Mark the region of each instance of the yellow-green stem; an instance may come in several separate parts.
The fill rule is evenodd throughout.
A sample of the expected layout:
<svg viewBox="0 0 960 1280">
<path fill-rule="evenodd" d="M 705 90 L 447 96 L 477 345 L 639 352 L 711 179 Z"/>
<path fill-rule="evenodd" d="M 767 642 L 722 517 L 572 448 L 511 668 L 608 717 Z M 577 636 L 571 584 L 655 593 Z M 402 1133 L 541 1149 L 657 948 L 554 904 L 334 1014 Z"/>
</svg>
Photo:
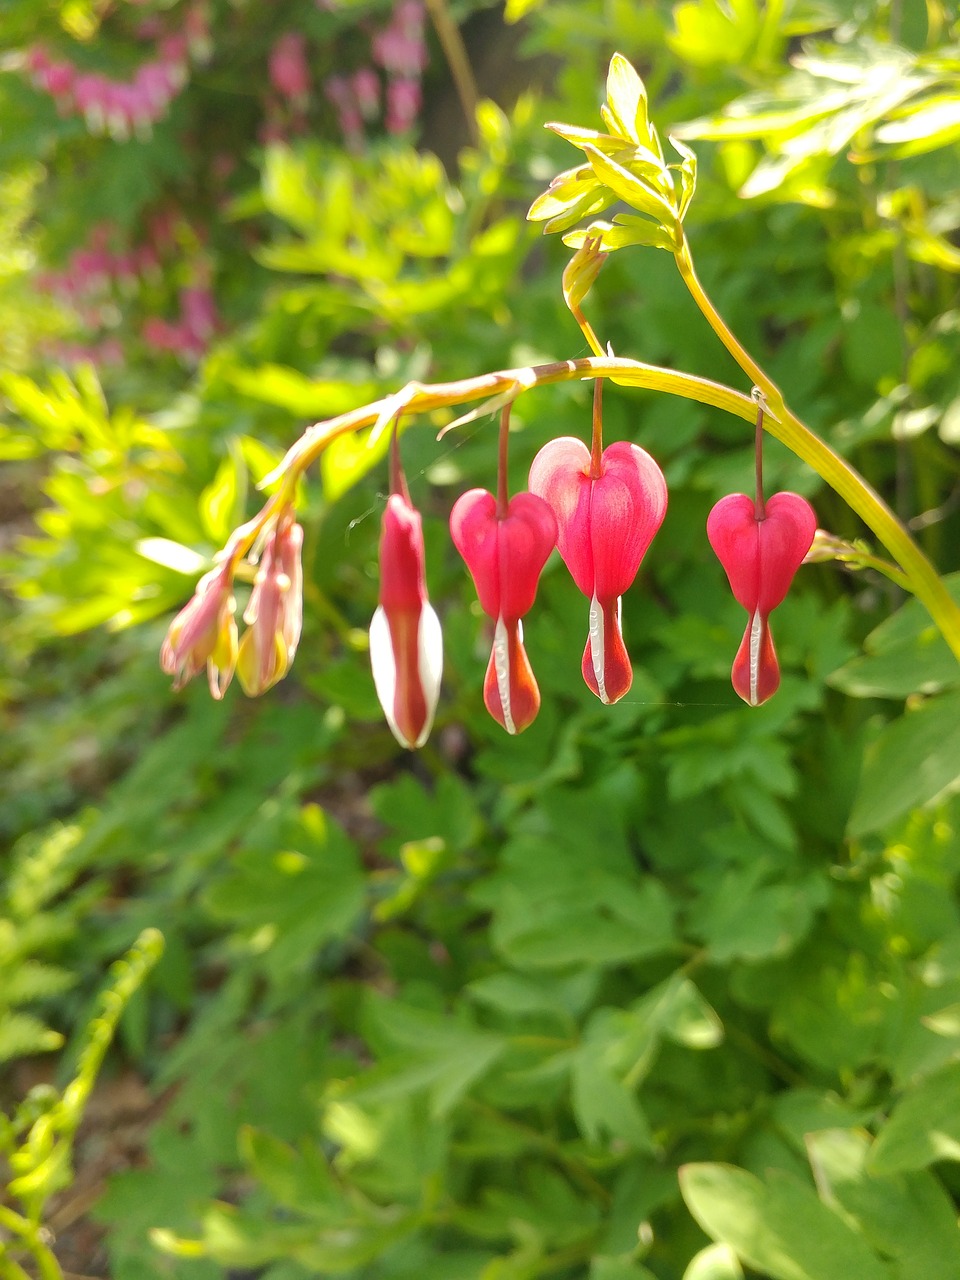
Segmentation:
<svg viewBox="0 0 960 1280">
<path fill-rule="evenodd" d="M 32 1254 L 37 1265 L 40 1280 L 62 1280 L 63 1273 L 55 1256 L 42 1239 L 39 1225 L 6 1206 L 0 1205 L 0 1225 L 17 1235 L 23 1243 L 23 1247 Z M 3 1268 L 0 1272 L 0 1276 L 29 1280 L 29 1275 L 15 1260 L 9 1257 L 4 1246 L 0 1242 L 0 1262 Z"/>
<path fill-rule="evenodd" d="M 937 571 L 884 500 L 854 468 L 811 430 L 785 405 L 781 391 L 739 342 L 711 301 L 696 274 L 688 245 L 685 240 L 675 255 L 678 267 L 692 297 L 720 340 L 749 378 L 765 395 L 769 412 L 765 417 L 764 427 L 805 462 L 848 503 L 897 561 L 907 579 L 908 587 L 926 607 L 954 654 L 960 659 L 960 608 L 952 599 Z"/>
</svg>

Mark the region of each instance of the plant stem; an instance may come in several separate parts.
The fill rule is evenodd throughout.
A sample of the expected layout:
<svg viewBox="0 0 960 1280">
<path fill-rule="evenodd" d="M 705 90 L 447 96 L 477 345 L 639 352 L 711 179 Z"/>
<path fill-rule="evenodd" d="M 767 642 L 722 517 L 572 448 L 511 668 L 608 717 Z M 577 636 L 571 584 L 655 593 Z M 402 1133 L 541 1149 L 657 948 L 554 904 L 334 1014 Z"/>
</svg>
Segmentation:
<svg viewBox="0 0 960 1280">
<path fill-rule="evenodd" d="M 756 518 L 759 522 L 765 518 L 765 505 L 763 483 L 763 425 L 764 413 L 762 392 L 757 397 L 757 415 L 755 431 L 755 463 L 756 491 L 755 508 Z"/>
<path fill-rule="evenodd" d="M 952 599 L 937 571 L 884 500 L 854 468 L 802 422 L 785 404 L 780 390 L 739 342 L 711 301 L 696 274 L 688 245 L 685 239 L 675 255 L 679 270 L 695 302 L 729 353 L 766 398 L 765 428 L 805 462 L 846 501 L 896 560 L 906 576 L 910 589 L 925 606 L 953 652 L 960 661 L 960 608 Z"/>
<path fill-rule="evenodd" d="M 509 505 L 509 492 L 507 472 L 509 440 L 509 427 L 511 406 L 512 402 L 508 402 L 501 411 L 498 445 L 497 490 L 496 519 L 501 521 L 507 518 Z"/>
<path fill-rule="evenodd" d="M 607 354 L 601 344 L 591 324 L 578 305 L 572 305 L 570 309 L 590 347 L 594 354 L 602 358 Z"/>
<path fill-rule="evenodd" d="M 475 147 L 479 144 L 479 132 L 477 124 L 477 111 L 479 95 L 468 55 L 458 27 L 450 15 L 445 0 L 426 0 L 426 5 L 448 64 L 465 119 L 471 144 Z"/>
<path fill-rule="evenodd" d="M 591 459 L 590 472 L 590 479 L 599 479 L 602 474 L 602 454 L 603 450 L 602 429 L 602 379 L 597 378 L 594 382 Z"/>
<path fill-rule="evenodd" d="M 55 1256 L 41 1238 L 39 1225 L 6 1206 L 0 1205 L 0 1225 L 20 1238 L 25 1249 L 32 1253 L 37 1265 L 40 1280 L 63 1280 L 63 1273 Z M 28 1274 L 9 1254 L 4 1244 L 0 1241 L 0 1277 L 11 1280 L 31 1280 Z"/>
</svg>

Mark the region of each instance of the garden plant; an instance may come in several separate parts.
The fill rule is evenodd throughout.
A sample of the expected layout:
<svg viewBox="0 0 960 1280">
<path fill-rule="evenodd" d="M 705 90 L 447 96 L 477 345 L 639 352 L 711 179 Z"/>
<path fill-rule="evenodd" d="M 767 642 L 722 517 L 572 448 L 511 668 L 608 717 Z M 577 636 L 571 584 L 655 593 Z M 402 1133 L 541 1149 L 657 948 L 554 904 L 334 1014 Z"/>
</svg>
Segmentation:
<svg viewBox="0 0 960 1280">
<path fill-rule="evenodd" d="M 509 0 L 505 7 L 441 0 L 113 0 L 11 0 L 0 31 L 0 543 L 4 802 L 0 818 L 0 1277 L 220 1280 L 536 1280 L 953 1280 L 960 1271 L 960 535 L 959 247 L 960 25 L 948 6 L 829 0 Z"/>
</svg>

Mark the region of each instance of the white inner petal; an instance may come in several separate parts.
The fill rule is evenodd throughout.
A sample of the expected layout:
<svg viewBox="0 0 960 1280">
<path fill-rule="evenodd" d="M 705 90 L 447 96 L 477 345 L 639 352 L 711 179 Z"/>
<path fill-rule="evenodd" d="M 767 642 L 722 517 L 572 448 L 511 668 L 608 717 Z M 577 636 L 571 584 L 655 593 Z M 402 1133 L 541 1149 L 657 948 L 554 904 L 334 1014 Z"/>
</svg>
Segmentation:
<svg viewBox="0 0 960 1280">
<path fill-rule="evenodd" d="M 432 727 L 440 690 L 443 664 L 443 644 L 440 620 L 432 606 L 426 602 L 422 605 L 418 631 L 418 668 L 421 686 L 427 710 L 427 718 L 415 746 L 420 747 L 425 743 Z"/>
<path fill-rule="evenodd" d="M 751 618 L 749 650 L 749 681 L 750 705 L 758 706 L 758 694 L 762 623 L 761 617 L 758 610 Z"/>
<path fill-rule="evenodd" d="M 608 700 L 605 687 L 604 672 L 604 645 L 605 631 L 603 611 L 595 595 L 591 599 L 589 611 L 589 638 L 591 654 L 591 659 L 601 701 L 606 704 Z"/>
<path fill-rule="evenodd" d="M 396 664 L 388 620 L 383 606 L 378 606 L 373 616 L 369 631 L 369 640 L 371 667 L 378 698 L 388 724 L 394 736 L 402 746 L 411 745 L 401 736 L 394 714 L 396 687 Z"/>
<path fill-rule="evenodd" d="M 504 725 L 508 733 L 515 734 L 516 728 L 512 715 L 510 685 L 509 643 L 507 630 L 501 615 L 497 621 L 494 634 L 493 651 L 494 664 L 497 680 L 498 694 L 504 719 Z M 522 631 L 519 636 L 522 642 Z"/>
</svg>

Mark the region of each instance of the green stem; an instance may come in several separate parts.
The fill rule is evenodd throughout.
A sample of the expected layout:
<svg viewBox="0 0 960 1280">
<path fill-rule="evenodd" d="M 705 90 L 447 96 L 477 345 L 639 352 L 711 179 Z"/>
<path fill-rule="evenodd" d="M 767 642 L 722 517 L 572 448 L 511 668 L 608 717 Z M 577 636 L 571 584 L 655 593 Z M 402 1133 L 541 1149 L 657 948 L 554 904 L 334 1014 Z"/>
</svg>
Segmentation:
<svg viewBox="0 0 960 1280">
<path fill-rule="evenodd" d="M 578 305 L 572 305 L 570 309 L 590 347 L 596 356 L 603 358 L 606 354 L 592 326 Z"/>
<path fill-rule="evenodd" d="M 706 293 L 695 271 L 688 244 L 685 239 L 675 254 L 678 267 L 692 297 L 722 343 L 750 379 L 764 394 L 767 404 L 764 426 L 829 484 L 861 518 L 900 565 L 912 591 L 925 606 L 953 652 L 960 661 L 960 608 L 952 599 L 937 571 L 884 500 L 854 468 L 802 422 L 785 404 L 780 390 L 738 341 Z"/>
<path fill-rule="evenodd" d="M 0 1205 L 0 1226 L 13 1233 L 23 1242 L 23 1247 L 33 1255 L 38 1268 L 39 1280 L 63 1280 L 63 1273 L 55 1256 L 41 1238 L 41 1228 L 34 1222 L 6 1206 Z M 30 1280 L 29 1274 L 11 1257 L 4 1245 L 0 1242 L 0 1276 L 14 1280 Z"/>
<path fill-rule="evenodd" d="M 507 519 L 509 508 L 509 491 L 507 470 L 508 464 L 509 435 L 511 402 L 508 402 L 501 411 L 498 446 L 497 485 L 497 496 L 496 519 L 500 521 Z"/>
</svg>

